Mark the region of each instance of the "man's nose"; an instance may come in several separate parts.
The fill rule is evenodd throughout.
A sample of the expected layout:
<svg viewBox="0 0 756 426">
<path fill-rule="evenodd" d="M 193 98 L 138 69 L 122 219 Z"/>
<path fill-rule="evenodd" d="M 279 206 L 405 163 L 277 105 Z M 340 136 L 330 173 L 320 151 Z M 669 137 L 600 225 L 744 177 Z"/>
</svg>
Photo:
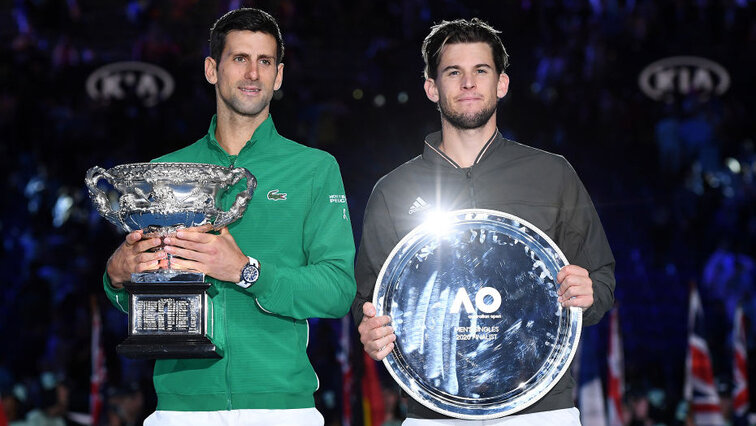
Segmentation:
<svg viewBox="0 0 756 426">
<path fill-rule="evenodd" d="M 468 74 L 464 74 L 462 80 L 462 87 L 465 89 L 471 89 L 475 87 L 476 85 L 475 81 L 472 75 Z"/>
<path fill-rule="evenodd" d="M 255 61 L 250 61 L 245 71 L 245 78 L 253 80 L 256 80 L 258 77 L 258 65 Z"/>
</svg>

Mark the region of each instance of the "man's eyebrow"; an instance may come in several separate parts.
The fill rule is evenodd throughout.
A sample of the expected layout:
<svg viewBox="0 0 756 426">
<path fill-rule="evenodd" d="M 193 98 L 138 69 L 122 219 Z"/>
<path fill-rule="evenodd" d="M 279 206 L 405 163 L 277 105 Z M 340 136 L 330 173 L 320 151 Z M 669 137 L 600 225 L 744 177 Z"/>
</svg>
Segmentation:
<svg viewBox="0 0 756 426">
<path fill-rule="evenodd" d="M 235 52 L 231 51 L 233 52 L 229 52 L 229 56 L 234 57 L 243 57 L 248 58 L 252 57 L 252 55 L 248 53 L 244 52 Z M 270 58 L 274 58 L 277 56 L 270 54 L 266 54 L 262 53 L 264 54 L 259 54 L 255 57 L 258 59 Z"/>
<path fill-rule="evenodd" d="M 451 70 L 458 70 L 461 68 L 457 65 L 451 65 L 446 67 L 441 70 L 442 73 Z"/>
<path fill-rule="evenodd" d="M 451 70 L 458 70 L 462 68 L 458 65 L 449 65 L 441 70 L 442 73 Z M 472 68 L 484 68 L 493 69 L 493 67 L 489 64 L 485 63 L 481 63 L 476 65 Z"/>
</svg>

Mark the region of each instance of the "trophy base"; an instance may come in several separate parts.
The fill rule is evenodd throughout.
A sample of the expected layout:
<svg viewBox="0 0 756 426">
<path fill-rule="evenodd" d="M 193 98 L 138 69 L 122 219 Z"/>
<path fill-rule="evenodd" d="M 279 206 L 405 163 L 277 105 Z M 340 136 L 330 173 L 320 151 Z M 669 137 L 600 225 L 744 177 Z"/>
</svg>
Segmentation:
<svg viewBox="0 0 756 426">
<path fill-rule="evenodd" d="M 213 342 L 212 304 L 206 292 L 211 284 L 206 282 L 169 280 L 162 282 L 127 282 L 123 284 L 129 295 L 129 325 L 128 338 L 116 348 L 118 354 L 129 358 L 144 359 L 222 358 L 222 352 Z"/>
<path fill-rule="evenodd" d="M 178 359 L 199 358 L 220 359 L 223 355 L 219 348 L 211 342 L 209 338 L 202 336 L 193 338 L 169 336 L 131 336 L 126 339 L 120 344 L 116 348 L 117 353 L 128 358 L 137 359 Z"/>
</svg>

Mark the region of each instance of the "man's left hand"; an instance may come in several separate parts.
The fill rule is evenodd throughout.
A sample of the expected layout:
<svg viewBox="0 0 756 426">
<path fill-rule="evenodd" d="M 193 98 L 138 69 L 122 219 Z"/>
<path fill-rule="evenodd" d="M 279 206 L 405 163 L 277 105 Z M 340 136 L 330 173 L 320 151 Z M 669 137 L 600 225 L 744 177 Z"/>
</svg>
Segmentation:
<svg viewBox="0 0 756 426">
<path fill-rule="evenodd" d="M 218 280 L 236 283 L 240 280 L 240 274 L 243 267 L 249 260 L 243 253 L 226 227 L 222 228 L 219 235 L 207 233 L 211 228 L 207 225 L 202 227 L 190 228 L 180 230 L 173 236 L 164 238 L 166 252 L 174 256 L 171 260 L 171 268 L 181 270 L 192 270 L 202 272 Z"/>
<path fill-rule="evenodd" d="M 563 307 L 579 307 L 586 309 L 594 303 L 592 281 L 587 270 L 576 265 L 565 265 L 559 272 L 557 276 L 557 283 L 561 285 L 558 290 L 558 300 Z"/>
</svg>

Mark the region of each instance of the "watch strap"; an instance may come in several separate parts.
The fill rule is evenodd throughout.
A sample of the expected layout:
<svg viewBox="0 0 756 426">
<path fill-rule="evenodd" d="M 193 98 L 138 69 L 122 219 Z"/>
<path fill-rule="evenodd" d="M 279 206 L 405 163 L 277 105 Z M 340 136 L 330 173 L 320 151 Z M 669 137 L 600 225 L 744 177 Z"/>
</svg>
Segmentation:
<svg viewBox="0 0 756 426">
<path fill-rule="evenodd" d="M 258 260 L 248 255 L 248 263 L 244 265 L 241 271 L 240 277 L 240 281 L 235 284 L 243 288 L 248 288 L 256 282 L 259 276 L 260 270 L 260 264 Z M 249 281 L 245 279 L 245 273 L 249 267 L 256 269 L 256 273 L 253 280 Z"/>
</svg>

